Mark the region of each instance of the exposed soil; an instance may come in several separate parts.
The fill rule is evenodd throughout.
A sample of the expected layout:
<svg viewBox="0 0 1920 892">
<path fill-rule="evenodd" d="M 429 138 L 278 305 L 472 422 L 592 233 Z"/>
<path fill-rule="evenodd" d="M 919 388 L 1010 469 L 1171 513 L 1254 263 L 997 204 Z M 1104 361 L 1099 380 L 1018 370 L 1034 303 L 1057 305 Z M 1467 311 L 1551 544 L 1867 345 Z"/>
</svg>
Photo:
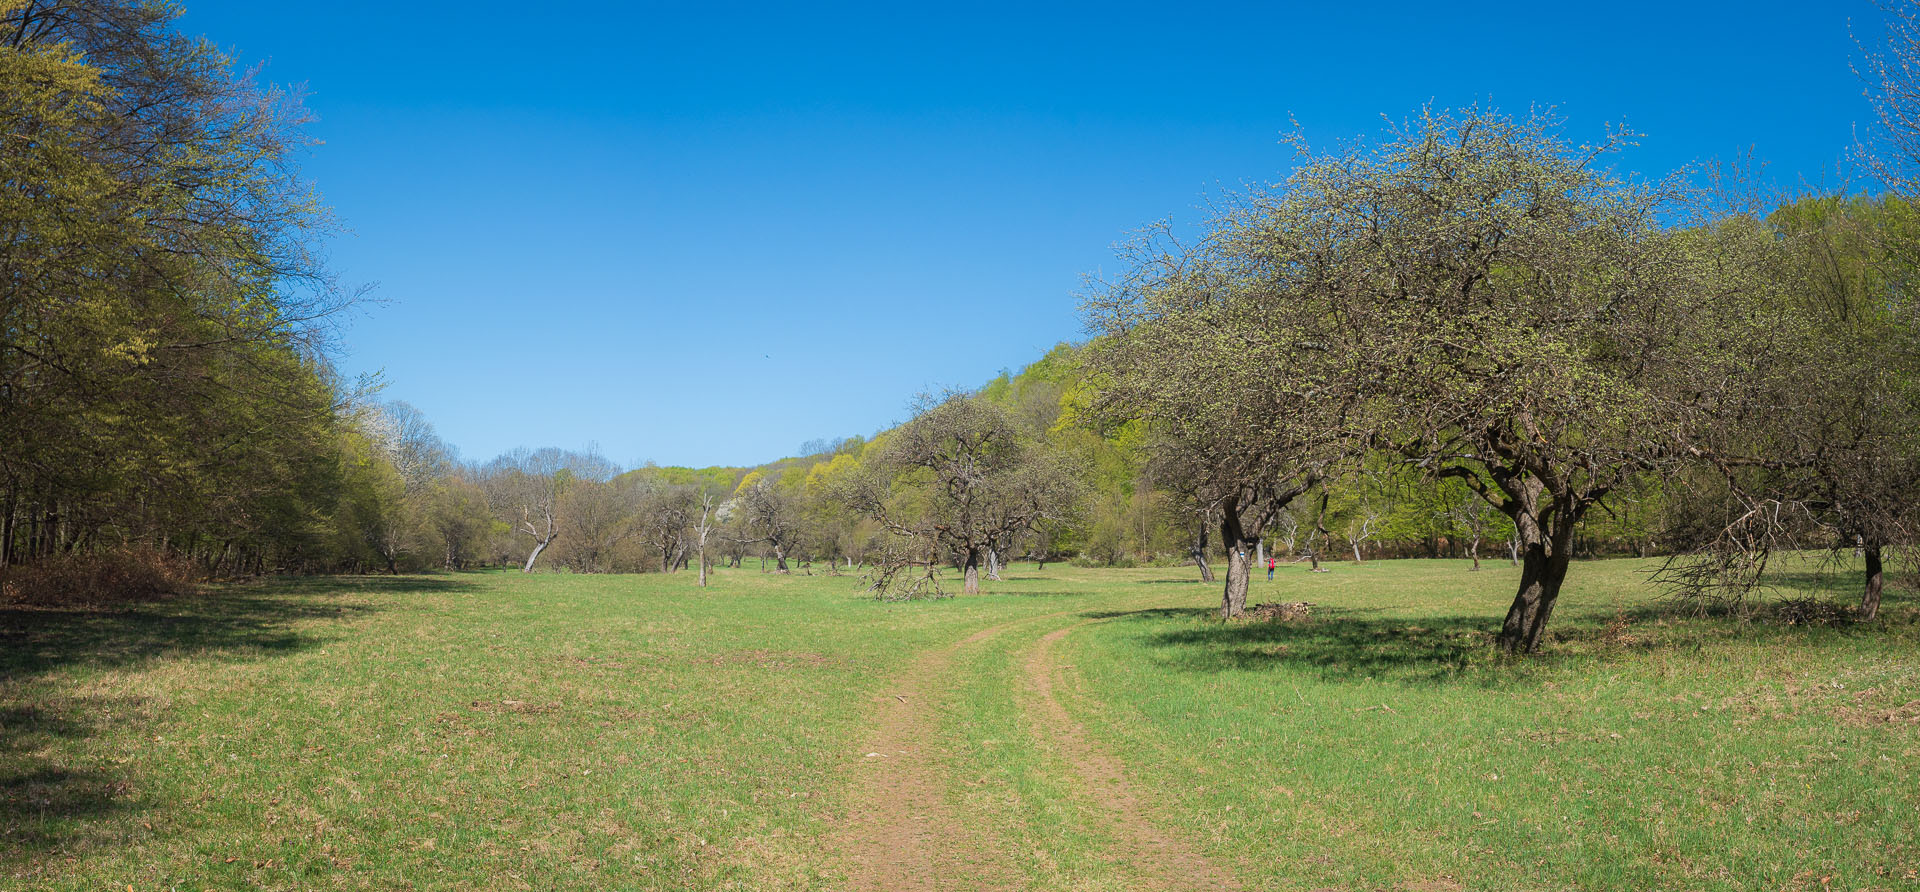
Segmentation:
<svg viewBox="0 0 1920 892">
<path fill-rule="evenodd" d="M 989 639 L 1011 623 L 978 632 L 956 645 L 927 652 L 918 659 L 881 697 L 875 730 L 862 743 L 850 813 L 834 842 L 849 863 L 849 888 L 866 892 L 916 892 L 920 890 L 978 890 L 1007 888 L 1013 873 L 990 846 L 984 845 L 954 815 L 945 798 L 946 783 L 936 761 L 938 722 L 931 700 L 959 648 Z"/>
<path fill-rule="evenodd" d="M 938 760 L 939 715 L 934 707 L 957 651 L 989 640 L 1012 627 L 1071 616 L 1065 613 L 999 625 L 976 633 L 958 643 L 924 653 L 878 700 L 874 728 L 859 749 L 848 816 L 832 843 L 848 867 L 849 889 L 865 892 L 912 892 L 916 890 L 1007 890 L 1030 886 L 1005 859 L 989 828 L 963 823 L 948 804 L 948 782 Z M 1157 890 L 1237 890 L 1238 881 L 1182 839 L 1153 825 L 1118 760 L 1095 744 L 1062 705 L 1056 691 L 1061 669 L 1052 658 L 1052 645 L 1085 621 L 1044 634 L 1023 667 L 1036 695 L 1027 704 L 1034 726 L 1043 730 L 1073 770 L 1075 782 L 1119 844 L 1111 859 Z"/>
<path fill-rule="evenodd" d="M 1038 720 L 1049 730 L 1062 757 L 1073 766 L 1090 800 L 1098 805 L 1124 849 L 1116 858 L 1154 881 L 1154 890 L 1233 890 L 1242 888 L 1236 879 L 1179 837 L 1157 827 L 1145 816 L 1141 798 L 1127 781 L 1123 764 L 1088 738 L 1084 727 L 1072 718 L 1056 696 L 1055 681 L 1061 670 L 1052 658 L 1052 646 L 1085 622 L 1053 631 L 1042 637 L 1026 664 L 1026 672 L 1037 693 Z"/>
</svg>

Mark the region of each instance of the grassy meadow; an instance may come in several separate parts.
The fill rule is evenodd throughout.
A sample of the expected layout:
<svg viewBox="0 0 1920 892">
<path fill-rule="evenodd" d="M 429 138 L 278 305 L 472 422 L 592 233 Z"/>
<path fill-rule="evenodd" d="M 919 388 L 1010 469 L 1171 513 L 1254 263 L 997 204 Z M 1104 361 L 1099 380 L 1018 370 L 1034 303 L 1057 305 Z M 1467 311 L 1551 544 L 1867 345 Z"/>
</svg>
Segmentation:
<svg viewBox="0 0 1920 892">
<path fill-rule="evenodd" d="M 1001 867 L 971 881 L 996 888 L 1115 890 L 1156 886 L 1129 852 L 1129 819 L 1177 834 L 1246 889 L 1920 889 L 1920 599 L 1896 586 L 1876 626 L 1796 626 L 1676 617 L 1660 610 L 1636 560 L 1576 563 L 1545 656 L 1501 659 L 1487 646 L 1518 572 L 1498 563 L 1472 574 L 1461 561 L 1392 561 L 1256 579 L 1253 601 L 1314 601 L 1308 622 L 1219 622 L 1216 590 L 1187 569 L 1097 570 L 1021 565 L 983 595 L 895 605 L 862 598 L 853 578 L 722 571 L 705 591 L 690 577 L 494 573 L 282 580 L 217 588 L 207 596 L 109 611 L 0 610 L 0 886 L 25 889 L 837 889 L 857 887 L 840 843 L 854 813 L 875 714 L 903 697 L 896 682 L 934 652 L 951 655 L 926 693 L 924 761 L 980 857 Z M 1107 789 L 1077 771 L 1090 747 L 1112 756 L 1138 801 L 1123 821 L 1100 808 Z M 1059 702 L 1084 739 L 1061 734 L 1045 703 Z M 1851 585 L 1807 570 L 1795 585 Z"/>
</svg>

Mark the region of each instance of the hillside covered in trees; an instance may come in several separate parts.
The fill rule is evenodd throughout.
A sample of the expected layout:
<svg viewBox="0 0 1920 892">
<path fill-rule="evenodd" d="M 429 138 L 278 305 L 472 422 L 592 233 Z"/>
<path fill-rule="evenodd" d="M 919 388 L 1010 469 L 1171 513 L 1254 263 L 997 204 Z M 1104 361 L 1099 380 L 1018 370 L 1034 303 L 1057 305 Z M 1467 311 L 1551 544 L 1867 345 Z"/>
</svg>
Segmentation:
<svg viewBox="0 0 1920 892">
<path fill-rule="evenodd" d="M 328 275 L 320 248 L 333 223 L 294 164 L 308 118 L 298 94 L 261 83 L 204 40 L 183 36 L 161 4 L 9 2 L 0 6 L 6 145 L 0 153 L 4 335 L 0 347 L 0 558 L 12 598 L 130 566 L 157 578 L 514 567 L 582 573 L 678 572 L 753 561 L 776 573 L 847 574 L 881 597 L 944 595 L 949 565 L 970 593 L 1012 559 L 1108 566 L 1191 564 L 1202 579 L 1225 560 L 1224 614 L 1243 611 L 1249 574 L 1266 558 L 1316 569 L 1328 560 L 1460 556 L 1525 568 L 1500 640 L 1509 650 L 1535 650 L 1573 557 L 1668 555 L 1663 584 L 1702 605 L 1740 601 L 1780 550 L 1857 551 L 1866 558 L 1860 614 L 1873 617 L 1887 564 L 1914 544 L 1920 475 L 1920 351 L 1908 77 L 1898 19 L 1874 65 L 1886 138 L 1870 156 L 1878 186 L 1738 203 L 1684 175 L 1648 180 L 1607 166 L 1629 134 L 1579 146 L 1552 116 L 1424 109 L 1372 140 L 1313 150 L 1280 185 L 1232 194 L 1193 232 L 1151 228 L 1122 249 L 1123 268 L 1080 295 L 1089 337 L 970 390 L 921 395 L 904 424 L 752 468 L 621 467 L 590 450 L 524 449 L 479 462 L 457 455 L 419 412 L 333 371 L 331 326 L 360 296 Z"/>
</svg>

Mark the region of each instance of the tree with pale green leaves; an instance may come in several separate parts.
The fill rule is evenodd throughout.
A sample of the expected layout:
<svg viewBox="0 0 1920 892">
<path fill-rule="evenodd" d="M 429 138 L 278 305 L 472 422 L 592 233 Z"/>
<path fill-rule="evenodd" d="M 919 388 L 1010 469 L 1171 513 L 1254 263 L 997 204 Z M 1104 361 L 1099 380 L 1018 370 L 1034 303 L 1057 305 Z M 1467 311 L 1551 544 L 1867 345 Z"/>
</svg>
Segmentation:
<svg viewBox="0 0 1920 892">
<path fill-rule="evenodd" d="M 1428 110 L 1374 142 L 1308 156 L 1284 185 L 1233 198 L 1190 246 L 1164 237 L 1136 254 L 1128 275 L 1088 299 L 1089 320 L 1105 337 L 1094 346 L 1096 377 L 1116 411 L 1136 411 L 1161 427 L 1166 446 L 1225 494 L 1223 531 L 1234 553 L 1222 612 L 1233 616 L 1244 601 L 1245 553 L 1275 513 L 1374 450 L 1388 452 L 1428 474 L 1458 480 L 1513 522 L 1519 538 L 1523 575 L 1497 640 L 1509 652 L 1538 650 L 1567 573 L 1577 527 L 1591 509 L 1638 474 L 1684 461 L 1702 386 L 1711 386 L 1731 347 L 1709 336 L 1741 285 L 1665 226 L 1666 215 L 1685 209 L 1670 187 L 1626 181 L 1603 167 L 1607 154 L 1627 141 L 1617 134 L 1595 146 L 1573 146 L 1550 117 Z"/>
</svg>

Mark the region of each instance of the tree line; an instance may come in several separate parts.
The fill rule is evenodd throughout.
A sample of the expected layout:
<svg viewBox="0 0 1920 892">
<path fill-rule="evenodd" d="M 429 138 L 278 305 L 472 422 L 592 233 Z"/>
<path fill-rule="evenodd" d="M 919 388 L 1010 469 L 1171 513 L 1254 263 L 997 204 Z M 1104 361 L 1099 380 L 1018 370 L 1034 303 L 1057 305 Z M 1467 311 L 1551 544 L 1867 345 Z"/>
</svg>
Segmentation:
<svg viewBox="0 0 1920 892">
<path fill-rule="evenodd" d="M 463 462 L 417 411 L 339 377 L 326 361 L 331 320 L 356 300 L 316 259 L 331 222 L 293 164 L 307 118 L 297 95 L 262 84 L 204 41 L 177 34 L 169 7 L 136 2 L 0 2 L 0 203 L 0 314 L 0 569 L 138 549 L 173 556 L 209 575 L 511 566 L 588 572 L 694 572 L 756 560 L 770 572 L 853 574 L 883 597 L 942 595 L 949 566 L 969 593 L 1013 560 L 1189 564 L 1206 581 L 1224 561 L 1223 616 L 1244 612 L 1253 569 L 1269 557 L 1303 563 L 1441 554 L 1510 561 L 1521 573 L 1498 640 L 1510 652 L 1538 649 L 1575 555 L 1666 555 L 1661 582 L 1701 605 L 1745 598 L 1784 550 L 1858 551 L 1864 566 L 1859 615 L 1876 616 L 1888 561 L 1914 545 L 1920 462 L 1920 333 L 1913 304 L 1916 264 L 1913 5 L 1891 6 L 1886 43 L 1865 48 L 1884 134 L 1860 155 L 1875 187 L 1757 200 L 1737 177 L 1634 178 L 1608 166 L 1632 134 L 1576 145 L 1551 116 L 1425 109 L 1374 139 L 1313 151 L 1282 184 L 1223 196 L 1198 225 L 1149 227 L 1124 247 L 1122 272 L 1082 295 L 1089 338 L 970 391 L 924 395 L 903 424 L 756 468 L 622 468 L 590 450 L 521 449 L 485 462 Z"/>
<path fill-rule="evenodd" d="M 1668 576 L 1701 593 L 1759 581 L 1751 572 L 1782 547 L 1860 543 L 1873 569 L 1862 614 L 1874 612 L 1880 548 L 1909 544 L 1916 478 L 1915 325 L 1910 293 L 1912 207 L 1899 197 L 1811 196 L 1760 212 L 1723 207 L 1679 177 L 1655 183 L 1623 178 L 1603 165 L 1625 134 L 1593 147 L 1569 144 L 1554 119 L 1428 110 L 1372 143 L 1309 156 L 1284 186 L 1235 196 L 1196 239 L 1182 242 L 1160 229 L 1134 243 L 1128 272 L 1089 294 L 1086 313 L 1102 334 L 1091 349 L 1106 414 L 1150 420 L 1175 474 L 1222 512 L 1221 532 L 1232 553 L 1223 614 L 1244 609 L 1248 554 L 1285 509 L 1383 462 L 1462 486 L 1511 524 L 1523 572 L 1499 639 L 1506 650 L 1538 648 L 1586 521 L 1638 491 L 1669 502 L 1659 535 L 1683 554 Z"/>
</svg>

